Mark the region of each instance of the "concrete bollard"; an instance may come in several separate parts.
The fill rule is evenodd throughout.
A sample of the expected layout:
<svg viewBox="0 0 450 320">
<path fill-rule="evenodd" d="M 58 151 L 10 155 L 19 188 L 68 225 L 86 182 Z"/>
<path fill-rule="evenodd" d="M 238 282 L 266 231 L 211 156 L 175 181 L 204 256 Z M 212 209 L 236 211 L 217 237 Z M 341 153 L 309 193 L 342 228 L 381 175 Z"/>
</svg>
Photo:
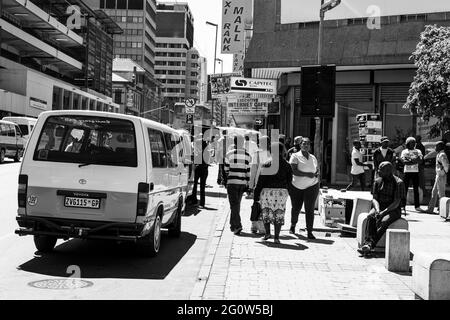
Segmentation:
<svg viewBox="0 0 450 320">
<path fill-rule="evenodd" d="M 406 230 L 396 229 L 387 230 L 386 245 L 385 264 L 387 271 L 402 272 L 409 272 L 410 252 L 410 232 Z"/>
<path fill-rule="evenodd" d="M 446 197 L 442 197 L 439 202 L 439 213 L 442 218 L 447 219 L 449 218 L 450 206 L 450 198 Z"/>
<path fill-rule="evenodd" d="M 415 294 L 426 300 L 450 300 L 450 255 L 448 252 L 438 253 L 418 252 L 414 254 L 412 278 L 413 278 L 413 290 Z"/>
</svg>

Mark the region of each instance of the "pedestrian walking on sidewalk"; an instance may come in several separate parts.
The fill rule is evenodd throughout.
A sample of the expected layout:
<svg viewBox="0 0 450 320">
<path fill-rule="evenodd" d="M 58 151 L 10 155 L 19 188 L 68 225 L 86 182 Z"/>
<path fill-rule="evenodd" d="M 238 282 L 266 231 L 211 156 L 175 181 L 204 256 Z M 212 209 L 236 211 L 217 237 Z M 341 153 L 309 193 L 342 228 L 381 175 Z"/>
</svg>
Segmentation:
<svg viewBox="0 0 450 320">
<path fill-rule="evenodd" d="M 447 176 L 449 169 L 449 161 L 445 152 L 445 144 L 443 141 L 439 141 L 436 145 L 435 149 L 437 154 L 436 157 L 436 171 L 435 182 L 433 187 L 430 201 L 428 206 L 427 213 L 434 213 L 434 209 L 437 201 L 439 204 L 439 199 L 445 196 L 445 191 Z"/>
<path fill-rule="evenodd" d="M 224 168 L 226 173 L 227 189 L 231 212 L 230 221 L 230 228 L 233 233 L 237 235 L 242 231 L 242 227 L 240 213 L 241 200 L 244 193 L 248 190 L 249 186 L 250 177 L 251 157 L 248 152 L 244 149 L 244 136 L 234 136 L 234 149 L 230 151 L 226 154 Z"/>
<path fill-rule="evenodd" d="M 202 162 L 199 164 L 197 164 L 194 173 L 194 184 L 192 194 L 193 200 L 193 204 L 198 204 L 197 193 L 197 187 L 200 179 L 200 197 L 199 208 L 205 208 L 205 201 L 206 197 L 205 194 L 206 182 L 208 175 L 208 169 L 210 165 L 209 162 L 210 162 L 209 151 L 207 150 L 208 146 L 207 142 L 203 140 L 201 143 L 202 147 L 198 152 L 202 152 Z"/>
<path fill-rule="evenodd" d="M 416 141 L 414 137 L 408 137 L 406 141 L 406 149 L 401 152 L 400 158 L 404 166 L 404 182 L 407 193 L 411 182 L 413 184 L 414 196 L 414 202 L 415 210 L 419 212 L 424 211 L 420 208 L 419 189 L 419 163 L 423 160 L 423 156 L 421 151 L 416 148 Z M 406 198 L 404 201 L 406 205 Z"/>
<path fill-rule="evenodd" d="M 364 256 L 370 253 L 375 247 L 377 243 L 385 233 L 389 225 L 401 217 L 401 205 L 402 201 L 406 196 L 404 183 L 401 179 L 393 175 L 394 168 L 391 162 L 385 161 L 380 164 L 378 173 L 380 177 L 375 181 L 373 188 L 373 196 L 372 205 L 373 207 L 368 215 L 366 227 L 366 236 L 363 243 L 363 246 L 356 250 Z"/>
<path fill-rule="evenodd" d="M 362 163 L 362 155 L 360 150 L 361 148 L 361 143 L 358 139 L 353 142 L 353 148 L 351 156 L 351 160 L 352 164 L 351 171 L 352 182 L 347 186 L 346 191 L 350 190 L 357 185 L 359 180 L 361 191 L 365 191 L 365 169 L 370 169 Z"/>
<path fill-rule="evenodd" d="M 253 161 L 257 163 L 256 171 L 255 176 L 251 175 L 251 179 L 254 179 L 253 184 L 254 188 L 256 188 L 264 164 L 270 161 L 272 158 L 270 150 L 270 140 L 268 136 L 262 136 L 259 140 L 259 146 L 258 150 L 255 154 Z M 262 219 L 262 214 L 257 221 L 252 221 L 251 232 L 254 233 L 260 233 L 265 234 L 265 230 L 264 225 Z"/>
<path fill-rule="evenodd" d="M 296 136 L 294 139 L 294 143 L 293 147 L 290 148 L 287 153 L 287 157 L 286 158 L 288 162 L 289 160 L 292 155 L 293 154 L 298 152 L 301 150 L 300 145 L 301 147 L 302 137 L 303 136 Z"/>
<path fill-rule="evenodd" d="M 265 232 L 263 239 L 265 241 L 271 238 L 271 224 L 274 224 L 274 243 L 280 243 L 279 237 L 282 225 L 284 225 L 284 221 L 286 206 L 286 202 L 289 195 L 288 191 L 291 187 L 292 175 L 292 169 L 289 164 L 284 158 L 284 148 L 283 144 L 276 142 L 271 145 L 272 154 L 278 152 L 278 159 L 275 157 L 264 164 L 255 189 L 254 196 L 254 202 L 260 202 L 262 219 L 264 224 Z"/>
<path fill-rule="evenodd" d="M 307 233 L 308 239 L 315 239 L 313 234 L 314 212 L 315 203 L 319 192 L 319 172 L 318 163 L 316 157 L 309 153 L 311 146 L 310 138 L 303 137 L 301 145 L 301 151 L 296 153 L 291 156 L 290 163 L 293 174 L 292 186 L 290 196 L 292 205 L 291 218 L 291 224 L 290 233 L 294 234 L 300 211 L 304 202 L 305 206 L 305 214 Z"/>
<path fill-rule="evenodd" d="M 225 157 L 227 152 L 227 149 L 230 143 L 231 142 L 228 142 L 229 137 L 227 135 L 227 131 L 223 129 L 222 133 L 222 137 L 218 140 L 216 144 L 215 157 L 216 163 L 220 164 L 219 165 L 217 181 L 218 186 L 225 185 L 226 185 L 226 174 L 224 168 Z"/>
</svg>

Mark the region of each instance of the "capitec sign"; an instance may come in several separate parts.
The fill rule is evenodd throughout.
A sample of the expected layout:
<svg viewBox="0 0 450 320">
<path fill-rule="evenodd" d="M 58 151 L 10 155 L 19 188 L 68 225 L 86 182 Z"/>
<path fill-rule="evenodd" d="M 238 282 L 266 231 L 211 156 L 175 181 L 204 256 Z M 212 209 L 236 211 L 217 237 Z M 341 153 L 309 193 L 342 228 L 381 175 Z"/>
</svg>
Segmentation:
<svg viewBox="0 0 450 320">
<path fill-rule="evenodd" d="M 231 77 L 231 85 L 230 92 L 251 93 L 269 94 L 274 95 L 276 94 L 277 84 L 277 80 L 269 79 L 255 79 L 251 78 Z"/>
</svg>

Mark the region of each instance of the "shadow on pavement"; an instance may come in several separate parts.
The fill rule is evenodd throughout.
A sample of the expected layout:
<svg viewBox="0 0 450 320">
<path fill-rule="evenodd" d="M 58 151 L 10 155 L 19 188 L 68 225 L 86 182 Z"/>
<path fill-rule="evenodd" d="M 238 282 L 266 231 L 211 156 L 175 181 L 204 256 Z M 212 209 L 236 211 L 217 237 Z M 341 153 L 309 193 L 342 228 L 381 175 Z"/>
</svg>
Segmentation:
<svg viewBox="0 0 450 320">
<path fill-rule="evenodd" d="M 315 238 L 317 239 L 309 239 L 306 237 L 301 235 L 297 235 L 298 239 L 313 243 L 323 244 L 330 245 L 334 244 L 335 241 L 331 240 L 323 239 Z"/>
<path fill-rule="evenodd" d="M 205 194 L 205 196 L 209 197 L 220 198 L 227 198 L 227 193 L 225 188 L 224 190 L 226 191 L 220 192 L 206 191 Z"/>
<path fill-rule="evenodd" d="M 197 236 L 183 231 L 179 239 L 168 238 L 163 231 L 160 251 L 156 257 L 152 258 L 145 257 L 140 254 L 138 250 L 138 245 L 131 243 L 126 243 L 118 244 L 114 241 L 90 240 L 73 239 L 63 243 L 55 248 L 54 252 L 46 254 L 36 253 L 40 255 L 18 267 L 19 270 L 45 275 L 59 277 L 68 277 L 66 271 L 68 266 L 73 265 L 80 266 L 82 278 L 108 278 L 131 279 L 156 279 L 160 280 L 165 278 L 189 250 L 196 240 Z"/>
<path fill-rule="evenodd" d="M 310 248 L 300 243 L 290 244 L 285 243 L 281 242 L 282 243 L 277 244 L 273 242 L 273 239 L 271 239 L 267 241 L 258 241 L 258 243 L 260 243 L 269 247 L 284 249 L 297 250 L 304 250 Z"/>
</svg>

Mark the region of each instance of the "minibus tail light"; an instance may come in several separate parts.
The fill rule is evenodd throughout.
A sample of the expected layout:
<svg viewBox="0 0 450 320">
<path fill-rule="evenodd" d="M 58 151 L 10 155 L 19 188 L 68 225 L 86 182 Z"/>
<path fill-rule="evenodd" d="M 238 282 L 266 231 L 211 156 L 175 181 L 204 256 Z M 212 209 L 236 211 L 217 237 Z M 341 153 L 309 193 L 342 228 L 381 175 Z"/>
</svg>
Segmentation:
<svg viewBox="0 0 450 320">
<path fill-rule="evenodd" d="M 146 214 L 147 209 L 149 200 L 149 193 L 150 187 L 148 183 L 139 183 L 138 186 L 137 208 L 137 216 L 145 216 Z"/>
<path fill-rule="evenodd" d="M 18 188 L 18 207 L 21 208 L 25 208 L 26 206 L 27 189 L 28 185 L 28 176 L 26 175 L 19 175 Z"/>
</svg>

